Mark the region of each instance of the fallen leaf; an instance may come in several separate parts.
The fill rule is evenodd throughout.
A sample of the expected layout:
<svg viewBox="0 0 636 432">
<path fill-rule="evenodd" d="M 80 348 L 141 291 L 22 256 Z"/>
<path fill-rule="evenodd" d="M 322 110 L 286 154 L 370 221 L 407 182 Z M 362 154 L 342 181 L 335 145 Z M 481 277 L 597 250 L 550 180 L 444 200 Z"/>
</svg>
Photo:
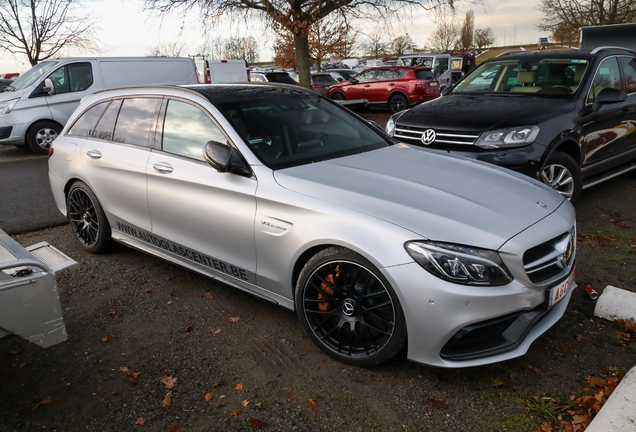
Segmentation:
<svg viewBox="0 0 636 432">
<path fill-rule="evenodd" d="M 247 407 L 249 403 L 249 401 L 247 400 L 243 400 L 241 403 L 241 404 L 243 407 Z"/>
<path fill-rule="evenodd" d="M 206 402 L 210 402 L 213 399 L 214 395 L 213 393 L 206 393 L 205 396 L 205 400 Z"/>
<path fill-rule="evenodd" d="M 584 338 L 582 335 L 577 335 L 576 338 L 577 341 L 581 341 L 585 339 Z"/>
<path fill-rule="evenodd" d="M 424 401 L 429 405 L 435 408 L 440 409 L 444 409 L 448 407 L 448 406 L 445 402 L 436 400 L 431 398 L 425 398 L 425 400 Z"/>
<path fill-rule="evenodd" d="M 145 293 L 151 293 L 152 291 L 152 289 L 150 288 L 146 288 L 145 291 Z"/>
<path fill-rule="evenodd" d="M 626 229 L 630 228 L 630 225 L 628 223 L 624 222 L 617 222 L 616 225 L 621 228 Z"/>
<path fill-rule="evenodd" d="M 193 326 L 194 325 L 183 322 L 182 325 L 184 329 L 185 332 L 191 332 L 193 330 Z"/>
<path fill-rule="evenodd" d="M 538 375 L 542 374 L 542 371 L 538 368 L 534 366 L 529 365 L 528 367 L 536 374 Z"/>
<path fill-rule="evenodd" d="M 221 333 L 222 330 L 220 329 L 216 329 L 214 332 L 214 334 L 218 334 Z"/>
<path fill-rule="evenodd" d="M 243 411 L 239 409 L 234 411 L 230 414 L 233 416 L 237 416 Z"/>
<path fill-rule="evenodd" d="M 131 372 L 126 375 L 128 379 L 131 384 L 136 385 L 139 381 L 141 373 L 139 372 Z"/>
<path fill-rule="evenodd" d="M 318 403 L 312 398 L 310 398 L 307 404 L 310 408 L 314 408 L 318 407 Z"/>
<path fill-rule="evenodd" d="M 145 424 L 146 420 L 145 418 L 141 417 L 139 417 L 134 424 L 137 425 L 143 426 Z"/>
<path fill-rule="evenodd" d="M 267 314 L 270 315 L 275 315 L 275 312 L 273 311 L 268 311 Z"/>
<path fill-rule="evenodd" d="M 53 401 L 53 399 L 51 398 L 45 398 L 36 405 L 32 410 L 33 411 L 39 407 L 45 405 L 51 404 Z"/>
<path fill-rule="evenodd" d="M 505 383 L 502 381 L 498 381 L 494 383 L 493 382 L 493 386 L 497 387 L 500 386 L 501 386 Z"/>
<path fill-rule="evenodd" d="M 173 432 L 181 428 L 183 426 L 180 424 L 174 424 L 170 426 L 167 429 L 168 432 Z"/>
<path fill-rule="evenodd" d="M 213 387 L 223 386 L 228 384 L 228 381 L 223 381 L 215 383 L 214 383 Z"/>
<path fill-rule="evenodd" d="M 172 301 L 168 301 L 167 304 L 168 305 L 172 304 Z"/>
<path fill-rule="evenodd" d="M 598 377 L 589 376 L 586 381 L 591 385 L 599 388 L 603 387 L 609 383 L 605 379 Z"/>
<path fill-rule="evenodd" d="M 251 419 L 250 420 L 250 425 L 255 428 L 264 428 L 269 426 L 269 424 L 260 420 L 260 419 L 253 418 Z"/>
<path fill-rule="evenodd" d="M 288 391 L 294 391 L 294 387 L 290 386 L 288 387 Z"/>
<path fill-rule="evenodd" d="M 161 402 L 161 405 L 164 407 L 168 407 L 172 406 L 172 400 L 173 396 L 171 391 L 169 391 L 165 396 Z"/>
<path fill-rule="evenodd" d="M 221 401 L 218 406 L 219 407 L 223 407 L 227 406 L 227 402 L 225 401 Z"/>
<path fill-rule="evenodd" d="M 171 389 L 176 385 L 178 378 L 174 377 L 167 376 L 163 376 L 161 380 L 159 381 L 162 383 L 166 386 L 166 388 L 170 390 Z"/>
<path fill-rule="evenodd" d="M 238 383 L 235 388 L 237 390 L 241 390 L 243 389 L 243 385 L 242 383 Z"/>
<path fill-rule="evenodd" d="M 116 313 L 116 311 L 115 310 L 111 310 L 111 311 L 107 313 L 110 315 L 115 315 Z"/>
<path fill-rule="evenodd" d="M 107 335 L 100 340 L 105 343 L 110 341 L 111 339 L 112 341 L 113 336 L 111 335 Z"/>
<path fill-rule="evenodd" d="M 19 354 L 20 351 L 18 350 L 10 350 L 8 353 L 12 355 L 16 355 Z"/>
<path fill-rule="evenodd" d="M 227 319 L 227 322 L 230 323 L 235 323 L 239 321 L 240 319 L 240 317 L 231 317 Z"/>
<path fill-rule="evenodd" d="M 119 368 L 120 371 L 125 372 L 129 372 L 129 369 L 125 366 L 123 366 Z"/>
</svg>

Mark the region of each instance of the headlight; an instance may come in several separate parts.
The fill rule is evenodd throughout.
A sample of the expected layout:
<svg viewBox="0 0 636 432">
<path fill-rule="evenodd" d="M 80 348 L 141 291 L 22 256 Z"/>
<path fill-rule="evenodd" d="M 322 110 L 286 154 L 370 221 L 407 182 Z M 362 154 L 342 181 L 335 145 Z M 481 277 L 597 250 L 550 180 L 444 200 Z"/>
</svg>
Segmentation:
<svg viewBox="0 0 636 432">
<path fill-rule="evenodd" d="M 0 115 L 8 114 L 12 109 L 15 105 L 19 98 L 18 98 L 7 101 L 4 101 L 0 102 Z"/>
<path fill-rule="evenodd" d="M 434 275 L 451 282 L 468 285 L 487 285 L 491 286 L 508 284 L 513 279 L 505 265 L 496 251 L 446 243 L 423 241 L 413 241 L 405 243 L 405 249 L 418 264 Z"/>
<path fill-rule="evenodd" d="M 392 117 L 388 120 L 385 131 L 388 135 L 392 137 L 394 136 L 395 123 Z"/>
<path fill-rule="evenodd" d="M 531 144 L 537 137 L 540 131 L 539 126 L 525 126 L 523 127 L 519 127 L 499 130 L 486 132 L 482 134 L 475 144 L 475 145 L 483 148 L 490 149 L 509 147 L 516 147 Z"/>
</svg>

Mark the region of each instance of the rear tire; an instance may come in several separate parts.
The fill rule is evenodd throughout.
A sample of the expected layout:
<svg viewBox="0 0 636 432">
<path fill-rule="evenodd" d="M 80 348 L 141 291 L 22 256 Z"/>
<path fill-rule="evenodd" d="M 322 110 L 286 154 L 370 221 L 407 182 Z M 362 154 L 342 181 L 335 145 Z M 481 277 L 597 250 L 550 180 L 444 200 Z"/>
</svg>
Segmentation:
<svg viewBox="0 0 636 432">
<path fill-rule="evenodd" d="M 582 177 L 579 165 L 572 157 L 559 151 L 556 151 L 549 155 L 538 174 L 538 180 L 554 189 L 566 198 L 575 206 L 580 200 L 582 192 Z"/>
<path fill-rule="evenodd" d="M 88 252 L 97 254 L 107 251 L 112 244 L 111 229 L 102 207 L 97 198 L 90 188 L 84 182 L 78 181 L 71 186 L 67 195 L 67 215 L 74 237 L 83 248 Z"/>
<path fill-rule="evenodd" d="M 29 129 L 26 135 L 26 142 L 29 147 L 34 153 L 42 155 L 47 155 L 52 142 L 58 137 L 62 129 L 57 123 L 45 120 L 43 121 L 39 121 L 33 124 Z"/>
<path fill-rule="evenodd" d="M 389 98 L 388 103 L 390 109 L 392 113 L 396 113 L 408 108 L 408 99 L 403 95 L 398 93 L 393 95 Z"/>
</svg>

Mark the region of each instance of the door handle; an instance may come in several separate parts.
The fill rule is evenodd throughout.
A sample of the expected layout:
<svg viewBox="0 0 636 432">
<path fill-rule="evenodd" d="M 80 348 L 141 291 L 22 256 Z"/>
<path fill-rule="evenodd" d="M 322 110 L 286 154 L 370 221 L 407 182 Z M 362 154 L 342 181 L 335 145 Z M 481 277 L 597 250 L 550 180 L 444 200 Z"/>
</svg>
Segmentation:
<svg viewBox="0 0 636 432">
<path fill-rule="evenodd" d="M 86 152 L 87 156 L 93 159 L 98 159 L 102 157 L 102 155 L 100 151 L 96 150 L 90 150 Z"/>
<path fill-rule="evenodd" d="M 157 163 L 153 165 L 154 170 L 162 174 L 168 174 L 174 171 L 173 167 L 170 164 L 164 163 Z"/>
<path fill-rule="evenodd" d="M 369 87 L 372 85 L 367 84 L 363 87 Z"/>
<path fill-rule="evenodd" d="M 395 86 L 395 83 L 390 83 L 387 85 L 391 86 Z"/>
</svg>

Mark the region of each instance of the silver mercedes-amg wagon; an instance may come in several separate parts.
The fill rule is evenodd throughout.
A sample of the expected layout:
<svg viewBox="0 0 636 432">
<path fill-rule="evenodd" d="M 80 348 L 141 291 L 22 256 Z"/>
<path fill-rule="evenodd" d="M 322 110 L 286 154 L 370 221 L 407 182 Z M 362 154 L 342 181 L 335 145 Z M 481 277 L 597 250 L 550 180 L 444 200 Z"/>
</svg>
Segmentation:
<svg viewBox="0 0 636 432">
<path fill-rule="evenodd" d="M 399 143 L 371 124 L 333 102 L 297 86 L 248 84 L 176 87 L 130 88 L 99 92 L 85 98 L 49 151 L 49 177 L 56 203 L 69 220 L 73 234 L 87 252 L 101 253 L 114 240 L 180 265 L 296 311 L 303 328 L 320 349 L 337 360 L 360 366 L 373 366 L 391 358 L 407 344 L 409 360 L 444 367 L 465 367 L 500 361 L 525 354 L 531 343 L 563 316 L 574 287 L 575 249 L 575 213 L 571 204 L 559 194 L 539 182 L 492 165 Z"/>
</svg>

